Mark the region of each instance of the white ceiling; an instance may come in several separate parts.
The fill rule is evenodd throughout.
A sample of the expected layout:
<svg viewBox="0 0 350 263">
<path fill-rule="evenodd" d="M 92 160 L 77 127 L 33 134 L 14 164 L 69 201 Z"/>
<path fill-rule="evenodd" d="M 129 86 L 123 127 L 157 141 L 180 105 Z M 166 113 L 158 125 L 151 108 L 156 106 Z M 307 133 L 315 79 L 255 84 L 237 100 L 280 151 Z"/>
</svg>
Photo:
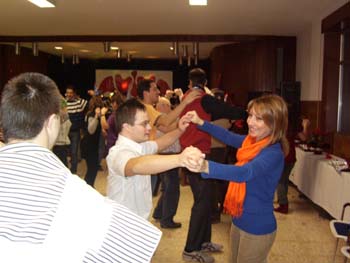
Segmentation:
<svg viewBox="0 0 350 263">
<path fill-rule="evenodd" d="M 188 5 L 188 0 L 150 0 L 146 1 L 138 0 L 56 0 L 56 8 L 41 9 L 26 0 L 0 0 L 0 36 L 34 36 L 119 35 L 229 35 L 237 34 L 252 35 L 275 35 L 294 36 L 308 28 L 315 19 L 323 18 L 332 6 L 337 7 L 345 4 L 348 0 L 208 0 L 208 7 L 192 7 Z M 133 52 L 133 57 L 148 58 L 154 57 L 169 58 L 175 56 L 168 50 L 172 42 L 132 42 L 113 42 L 112 46 L 117 46 L 123 50 L 124 55 L 128 52 Z M 112 51 L 109 55 L 104 53 L 102 43 L 71 42 L 67 43 L 43 43 L 39 43 L 39 49 L 50 53 L 57 54 L 61 53 L 52 48 L 56 45 L 63 46 L 65 55 L 78 54 L 82 57 L 98 58 L 116 56 Z M 208 57 L 212 48 L 223 43 L 213 42 L 200 42 L 200 57 Z M 191 55 L 192 49 L 192 43 L 184 42 L 179 45 L 188 44 Z M 21 44 L 30 46 L 30 42 Z M 87 50 L 90 52 L 84 52 L 80 50 Z"/>
</svg>

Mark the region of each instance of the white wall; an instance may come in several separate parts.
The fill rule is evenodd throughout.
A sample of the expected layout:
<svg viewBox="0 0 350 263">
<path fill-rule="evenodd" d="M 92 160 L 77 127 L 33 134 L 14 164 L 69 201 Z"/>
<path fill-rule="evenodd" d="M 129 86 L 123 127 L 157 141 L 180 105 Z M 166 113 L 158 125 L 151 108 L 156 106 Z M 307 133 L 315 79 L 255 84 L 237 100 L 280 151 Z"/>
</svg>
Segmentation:
<svg viewBox="0 0 350 263">
<path fill-rule="evenodd" d="M 325 9 L 319 17 L 315 19 L 312 23 L 305 27 L 305 29 L 297 35 L 297 47 L 296 70 L 296 80 L 301 82 L 301 101 L 320 101 L 322 97 L 322 88 L 323 54 L 323 36 L 321 33 L 321 20 L 348 2 L 348 0 L 335 0 L 332 5 Z"/>
</svg>

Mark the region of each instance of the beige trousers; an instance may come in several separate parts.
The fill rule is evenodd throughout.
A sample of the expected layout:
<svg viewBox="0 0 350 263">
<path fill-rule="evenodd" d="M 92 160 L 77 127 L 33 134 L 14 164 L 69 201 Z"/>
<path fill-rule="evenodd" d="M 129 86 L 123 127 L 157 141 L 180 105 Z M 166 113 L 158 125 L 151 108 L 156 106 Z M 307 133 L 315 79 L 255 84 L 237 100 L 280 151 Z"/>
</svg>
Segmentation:
<svg viewBox="0 0 350 263">
<path fill-rule="evenodd" d="M 229 263 L 267 263 L 267 258 L 270 250 L 274 242 L 276 235 L 276 231 L 269 234 L 263 235 L 256 235 L 250 234 L 242 230 L 231 224 L 230 239 L 230 250 Z"/>
</svg>

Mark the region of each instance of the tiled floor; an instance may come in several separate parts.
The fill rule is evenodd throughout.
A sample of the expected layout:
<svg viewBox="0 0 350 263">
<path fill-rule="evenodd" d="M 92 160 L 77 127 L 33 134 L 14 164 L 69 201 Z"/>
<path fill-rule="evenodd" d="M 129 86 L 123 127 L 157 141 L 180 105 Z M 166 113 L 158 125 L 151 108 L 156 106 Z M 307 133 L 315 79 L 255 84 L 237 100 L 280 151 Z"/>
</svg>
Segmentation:
<svg viewBox="0 0 350 263">
<path fill-rule="evenodd" d="M 298 192 L 294 186 L 289 186 L 290 213 L 288 215 L 276 214 L 278 225 L 277 236 L 274 244 L 269 256 L 269 263 L 327 263 L 332 262 L 332 256 L 335 245 L 335 240 L 329 229 L 329 220 L 320 215 L 320 210 L 308 200 L 300 197 Z M 175 221 L 182 223 L 182 228 L 173 230 L 162 229 L 163 233 L 162 239 L 151 263 L 177 263 L 182 262 L 181 255 L 185 242 L 187 234 L 190 212 L 192 204 L 192 194 L 189 187 L 181 187 L 180 201 Z M 212 232 L 212 241 L 220 243 L 224 245 L 224 252 L 219 254 L 214 255 L 216 262 L 223 263 L 227 262 L 225 248 L 227 249 L 230 220 L 229 216 L 223 214 L 221 223 L 213 225 Z M 98 190 L 105 195 L 105 188 L 107 171 L 99 172 L 95 185 Z M 84 161 L 79 164 L 79 175 L 84 174 L 85 166 Z M 343 262 L 343 258 L 339 251 L 335 262 Z M 159 223 L 151 219 L 152 223 L 159 227 Z M 340 247 L 345 243 L 341 240 Z M 155 204 L 158 198 L 154 198 Z"/>
</svg>

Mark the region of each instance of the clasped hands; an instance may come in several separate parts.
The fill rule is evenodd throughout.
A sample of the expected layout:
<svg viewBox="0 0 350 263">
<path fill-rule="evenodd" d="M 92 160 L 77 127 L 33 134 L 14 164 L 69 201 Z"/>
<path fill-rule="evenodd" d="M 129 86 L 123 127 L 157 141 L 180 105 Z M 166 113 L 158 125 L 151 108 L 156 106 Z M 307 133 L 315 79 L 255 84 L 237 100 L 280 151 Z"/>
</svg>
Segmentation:
<svg viewBox="0 0 350 263">
<path fill-rule="evenodd" d="M 181 167 L 185 167 L 189 170 L 193 172 L 199 172 L 203 171 L 203 168 L 205 164 L 205 154 L 201 152 L 198 148 L 191 146 L 190 146 L 186 148 L 179 154 L 179 159 Z"/>
</svg>

